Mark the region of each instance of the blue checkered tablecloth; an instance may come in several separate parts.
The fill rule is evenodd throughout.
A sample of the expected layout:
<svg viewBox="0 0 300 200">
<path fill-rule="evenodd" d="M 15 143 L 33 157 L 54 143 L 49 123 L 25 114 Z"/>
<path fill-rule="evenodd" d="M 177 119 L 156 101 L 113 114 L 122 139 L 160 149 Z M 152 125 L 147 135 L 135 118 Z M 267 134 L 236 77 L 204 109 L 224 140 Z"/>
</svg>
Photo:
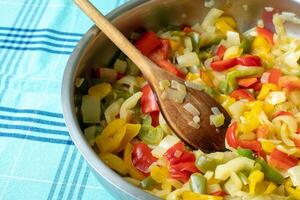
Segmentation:
<svg viewBox="0 0 300 200">
<path fill-rule="evenodd" d="M 79 40 L 92 24 L 89 20 L 74 4 L 71 0 L 0 0 L 0 140 L 0 200 L 75 199 L 99 199 L 112 200 L 113 198 L 99 183 L 91 172 L 90 168 L 71 141 L 62 114 L 60 91 L 63 72 L 69 56 Z M 94 0 L 93 3 L 105 14 L 127 0 Z"/>
</svg>

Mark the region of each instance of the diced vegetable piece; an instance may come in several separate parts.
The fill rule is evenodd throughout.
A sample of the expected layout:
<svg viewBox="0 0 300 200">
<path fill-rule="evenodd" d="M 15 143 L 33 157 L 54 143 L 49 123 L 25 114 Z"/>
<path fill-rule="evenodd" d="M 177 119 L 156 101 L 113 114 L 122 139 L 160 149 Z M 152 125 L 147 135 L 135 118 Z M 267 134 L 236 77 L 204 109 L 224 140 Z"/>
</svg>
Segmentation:
<svg viewBox="0 0 300 200">
<path fill-rule="evenodd" d="M 226 51 L 226 47 L 225 46 L 221 44 L 221 45 L 218 46 L 216 53 L 217 56 L 222 60 Z"/>
<path fill-rule="evenodd" d="M 240 178 L 239 177 L 235 172 L 231 172 L 230 177 L 230 179 L 224 184 L 224 188 L 226 192 L 232 196 L 234 196 L 236 192 L 242 191 L 241 190 L 243 185 Z"/>
<path fill-rule="evenodd" d="M 192 192 L 200 194 L 207 194 L 207 180 L 202 174 L 198 173 L 195 173 L 190 176 L 190 180 L 189 184 L 192 191 Z"/>
<path fill-rule="evenodd" d="M 293 185 L 293 186 L 297 187 L 295 186 L 300 186 L 300 167 L 299 165 L 294 167 L 293 167 L 288 170 L 288 173 L 292 181 Z"/>
<path fill-rule="evenodd" d="M 265 38 L 270 44 L 274 45 L 273 34 L 271 31 L 266 28 L 263 28 L 257 27 L 256 30 L 258 34 L 259 35 Z"/>
<path fill-rule="evenodd" d="M 191 32 L 189 35 L 191 39 L 192 43 L 193 49 L 196 53 L 199 53 L 200 46 L 201 44 L 201 38 L 199 33 L 195 32 Z"/>
<path fill-rule="evenodd" d="M 99 79 L 102 83 L 103 82 L 114 83 L 117 79 L 117 74 L 116 70 L 108 68 L 99 68 L 97 72 L 99 73 L 97 75 Z"/>
<path fill-rule="evenodd" d="M 208 29 L 209 27 L 214 26 L 217 20 L 223 13 L 224 12 L 220 10 L 215 8 L 212 8 L 206 16 L 203 21 L 201 25 L 204 29 Z"/>
<path fill-rule="evenodd" d="M 162 93 L 162 96 L 161 96 L 163 99 L 167 99 L 178 103 L 182 103 L 184 100 L 186 96 L 186 92 L 184 91 L 179 91 L 174 89 L 168 88 Z"/>
<path fill-rule="evenodd" d="M 240 49 L 241 47 L 243 49 L 243 53 L 249 53 L 251 49 L 251 40 L 249 38 L 245 37 L 244 36 L 240 45 Z"/>
<path fill-rule="evenodd" d="M 273 84 L 277 85 L 279 84 L 279 80 L 282 74 L 280 69 L 276 69 L 274 68 L 269 70 L 268 69 L 269 75 L 268 82 Z"/>
<path fill-rule="evenodd" d="M 131 116 L 131 112 L 130 110 L 136 106 L 138 101 L 139 101 L 142 95 L 142 92 L 138 92 L 136 93 L 129 98 L 125 100 L 125 101 L 122 105 L 120 109 L 120 118 L 126 121 L 130 121 Z"/>
<path fill-rule="evenodd" d="M 102 132 L 103 128 L 99 126 L 91 126 L 85 129 L 84 130 L 84 134 L 86 138 L 90 145 L 94 145 L 96 136 L 100 134 Z"/>
<path fill-rule="evenodd" d="M 233 67 L 237 64 L 236 61 L 236 59 L 227 59 L 229 60 L 216 61 L 211 63 L 211 66 L 213 70 L 218 71 L 224 71 Z"/>
<path fill-rule="evenodd" d="M 89 88 L 88 93 L 90 96 L 94 96 L 100 99 L 100 101 L 104 98 L 112 91 L 112 87 L 111 84 L 107 83 L 100 83 L 102 84 L 98 84 L 93 86 Z"/>
<path fill-rule="evenodd" d="M 152 166 L 151 169 L 150 175 L 156 182 L 161 183 L 165 182 L 168 177 L 169 177 L 169 173 L 167 168 L 163 167 L 156 166 Z"/>
<path fill-rule="evenodd" d="M 151 120 L 149 124 L 149 122 L 143 123 L 142 128 L 139 133 L 138 137 L 146 143 L 146 144 L 157 145 L 160 143 L 164 135 L 162 128 L 158 127 L 154 128 L 151 124 Z"/>
<path fill-rule="evenodd" d="M 125 126 L 126 131 L 125 134 L 125 135 L 122 140 L 119 146 L 114 152 L 118 153 L 122 151 L 123 151 L 127 144 L 129 142 L 138 135 L 139 132 L 141 128 L 141 125 L 139 124 L 131 124 L 127 123 Z"/>
<path fill-rule="evenodd" d="M 249 78 L 244 78 L 238 79 L 238 85 L 242 86 L 243 87 L 247 88 L 254 84 L 258 82 L 258 79 L 255 77 L 251 77 Z"/>
<path fill-rule="evenodd" d="M 193 46 L 192 41 L 190 37 L 185 37 L 184 40 L 184 44 L 185 48 L 189 50 L 190 52 L 193 51 Z"/>
<path fill-rule="evenodd" d="M 130 143 L 128 143 L 125 148 L 124 153 L 124 158 L 123 158 L 128 167 L 128 172 L 131 177 L 138 180 L 143 180 L 145 178 L 144 174 L 140 172 L 140 171 L 136 169 L 134 165 L 132 163 L 132 157 L 133 145 Z"/>
<path fill-rule="evenodd" d="M 198 55 L 194 52 L 189 52 L 191 53 L 187 53 L 183 55 L 177 57 L 178 64 L 183 67 L 199 66 L 200 65 L 200 61 Z"/>
<path fill-rule="evenodd" d="M 270 155 L 269 164 L 275 167 L 283 170 L 287 170 L 295 166 L 296 166 L 299 161 L 298 159 L 285 153 L 280 151 L 275 148 Z"/>
<path fill-rule="evenodd" d="M 258 159 L 257 157 L 256 162 L 260 164 L 262 168 L 262 172 L 263 172 L 267 180 L 271 181 L 277 184 L 282 184 L 284 180 L 284 177 L 276 170 L 268 165 L 263 159 L 259 158 Z"/>
<path fill-rule="evenodd" d="M 199 129 L 201 127 L 200 124 L 197 123 L 193 121 L 189 121 L 188 124 L 190 126 L 196 129 Z"/>
<path fill-rule="evenodd" d="M 238 89 L 234 91 L 229 95 L 232 97 L 236 99 L 237 100 L 245 99 L 249 101 L 255 101 L 255 98 L 245 89 Z"/>
<path fill-rule="evenodd" d="M 256 192 L 255 193 L 256 186 L 264 180 L 264 173 L 260 172 L 262 171 L 256 170 L 251 172 L 248 178 L 249 184 L 249 193 L 250 195 L 254 195 Z"/>
<path fill-rule="evenodd" d="M 100 121 L 101 115 L 101 111 L 100 102 L 99 98 L 98 98 L 94 96 L 86 95 L 82 97 L 82 101 L 81 110 L 83 121 L 85 123 L 99 123 Z"/>
<path fill-rule="evenodd" d="M 100 154 L 100 157 L 104 163 L 105 163 L 111 168 L 119 173 L 123 175 L 126 175 L 128 172 L 128 167 L 126 163 L 119 157 L 114 154 L 110 153 L 102 153 L 104 154 Z"/>
<path fill-rule="evenodd" d="M 141 172 L 146 174 L 150 172 L 149 167 L 151 164 L 157 160 L 156 158 L 152 156 L 151 151 L 151 150 L 146 144 L 142 143 L 136 143 L 135 145 L 134 143 L 132 154 L 132 162 L 135 167 Z"/>
<path fill-rule="evenodd" d="M 114 64 L 114 69 L 115 69 L 117 73 L 125 74 L 127 69 L 127 62 L 123 60 L 119 59 L 117 59 Z"/>
<path fill-rule="evenodd" d="M 275 105 L 282 103 L 286 101 L 286 97 L 285 92 L 275 91 L 274 92 L 270 92 L 266 98 L 265 101 L 266 102 L 270 104 Z"/>
<path fill-rule="evenodd" d="M 159 145 L 152 150 L 152 154 L 156 157 L 158 158 L 163 156 L 167 150 L 176 144 L 180 141 L 177 137 L 169 135 L 167 135 L 160 143 Z"/>
<path fill-rule="evenodd" d="M 239 148 L 238 147 L 237 152 L 240 156 L 242 156 L 246 157 L 250 159 L 254 159 L 254 155 L 253 151 L 252 151 L 248 149 Z"/>
<path fill-rule="evenodd" d="M 135 43 L 136 48 L 140 50 L 143 54 L 147 56 L 148 55 L 154 50 L 160 47 L 161 46 L 161 42 L 159 38 L 157 36 L 155 32 L 149 31 L 142 35 Z"/>
<path fill-rule="evenodd" d="M 230 31 L 234 31 L 234 29 L 228 24 L 227 24 L 225 20 L 218 20 L 218 21 L 215 25 L 217 29 L 219 29 L 222 33 L 226 35 L 227 32 Z"/>
<path fill-rule="evenodd" d="M 216 161 L 212 158 L 208 157 L 204 155 L 200 155 L 196 160 L 195 165 L 196 163 L 196 166 L 201 172 L 206 173 L 208 171 L 214 171 L 217 165 Z"/>
<path fill-rule="evenodd" d="M 183 106 L 185 110 L 186 110 L 194 116 L 199 116 L 200 114 L 200 113 L 197 108 L 196 108 L 190 103 L 188 103 Z"/>
<path fill-rule="evenodd" d="M 146 84 L 142 89 L 142 94 L 143 92 L 141 99 L 141 104 L 142 112 L 146 114 L 149 113 L 159 111 L 158 105 L 156 101 L 156 97 L 155 97 L 153 92 L 149 84 Z"/>
<path fill-rule="evenodd" d="M 244 157 L 240 157 L 233 159 L 224 164 L 220 165 L 217 166 L 215 172 L 215 177 L 216 179 L 225 180 L 231 175 L 231 172 L 236 172 L 244 170 L 250 170 L 253 168 L 255 161 L 251 159 Z"/>
<path fill-rule="evenodd" d="M 243 48 L 242 50 L 239 46 L 232 46 L 228 48 L 227 49 L 224 54 L 224 58 L 222 59 L 226 60 L 234 58 L 240 57 L 243 52 Z"/>
<path fill-rule="evenodd" d="M 119 99 L 114 102 L 108 107 L 107 108 L 104 113 L 105 117 L 107 123 L 109 123 L 115 119 L 117 115 L 120 111 L 121 105 L 123 104 L 124 100 L 125 99 L 121 98 Z"/>
<path fill-rule="evenodd" d="M 215 115 L 210 115 L 210 121 L 211 125 L 213 125 L 218 128 L 219 127 L 223 126 L 225 121 L 225 117 L 224 117 L 223 113 Z"/>
<path fill-rule="evenodd" d="M 210 195 L 203 194 L 199 194 L 189 191 L 183 191 L 181 197 L 182 195 L 182 200 L 223 200 L 223 197 Z"/>
<path fill-rule="evenodd" d="M 163 80 L 159 82 L 160 90 L 162 90 L 162 91 L 170 87 L 171 85 L 169 80 Z"/>
<path fill-rule="evenodd" d="M 237 62 L 239 65 L 246 66 L 262 66 L 262 63 L 260 57 L 253 55 L 248 55 L 244 56 L 237 58 Z"/>
<path fill-rule="evenodd" d="M 162 68 L 175 75 L 179 77 L 184 78 L 185 76 L 181 71 L 176 68 L 176 65 L 172 64 L 169 60 L 162 60 L 156 63 L 156 64 Z"/>
</svg>

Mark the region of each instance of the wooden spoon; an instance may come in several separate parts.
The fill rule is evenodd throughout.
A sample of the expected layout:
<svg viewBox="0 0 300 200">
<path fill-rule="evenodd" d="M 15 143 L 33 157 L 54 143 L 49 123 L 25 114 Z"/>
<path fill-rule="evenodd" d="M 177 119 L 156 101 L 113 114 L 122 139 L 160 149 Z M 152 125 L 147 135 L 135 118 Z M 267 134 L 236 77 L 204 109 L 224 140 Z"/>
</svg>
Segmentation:
<svg viewBox="0 0 300 200">
<path fill-rule="evenodd" d="M 170 126 L 177 136 L 179 137 L 194 149 L 200 149 L 206 152 L 221 151 L 225 149 L 225 132 L 230 122 L 230 118 L 225 109 L 221 106 L 212 98 L 204 92 L 190 88 L 187 88 L 187 94 L 183 103 L 177 103 L 171 100 L 161 98 L 162 92 L 159 86 L 160 81 L 165 80 L 175 80 L 182 84 L 185 84 L 183 80 L 172 74 L 160 68 L 140 53 L 122 33 L 115 27 L 87 0 L 75 0 L 76 3 L 102 31 L 105 35 L 138 66 L 145 78 L 150 84 L 155 94 L 156 94 L 160 109 L 169 126 Z M 211 107 L 216 107 L 225 115 L 225 122 L 223 126 L 218 128 L 210 124 L 210 115 L 212 115 Z M 191 103 L 201 114 L 200 128 L 197 129 L 187 124 L 193 120 L 193 115 L 182 107 L 188 103 Z"/>
</svg>

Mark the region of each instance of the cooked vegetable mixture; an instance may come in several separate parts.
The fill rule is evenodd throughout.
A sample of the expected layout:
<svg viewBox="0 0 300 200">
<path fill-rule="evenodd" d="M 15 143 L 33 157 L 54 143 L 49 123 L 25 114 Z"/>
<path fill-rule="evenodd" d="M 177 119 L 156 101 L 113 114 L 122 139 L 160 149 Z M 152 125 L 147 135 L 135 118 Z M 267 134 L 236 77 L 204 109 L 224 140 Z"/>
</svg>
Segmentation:
<svg viewBox="0 0 300 200">
<path fill-rule="evenodd" d="M 174 135 L 161 114 L 153 91 L 134 63 L 121 53 L 117 57 L 111 66 L 97 68 L 91 79 L 79 78 L 76 82 L 77 97 L 76 102 L 80 122 L 87 140 L 107 165 L 130 182 L 150 193 L 164 199 L 173 200 L 180 200 L 264 199 L 300 199 L 300 77 L 300 39 L 288 35 L 283 24 L 287 21 L 296 23 L 300 21 L 291 13 L 273 13 L 268 9 L 274 20 L 259 20 L 258 26 L 244 33 L 238 33 L 235 19 L 230 16 L 224 15 L 223 11 L 212 8 L 202 23 L 192 26 L 178 27 L 170 26 L 156 33 L 151 31 L 132 34 L 131 39 L 137 48 L 160 67 L 184 79 L 187 87 L 192 86 L 207 93 L 218 101 L 230 114 L 232 121 L 226 132 L 226 152 L 205 153 L 200 150 L 193 151 Z M 160 84 L 162 90 L 175 86 L 179 90 L 171 90 L 166 96 L 181 103 L 184 97 L 177 92 L 183 87 L 170 80 L 162 80 Z M 181 105 L 195 115 L 191 127 L 201 128 L 201 113 L 193 108 L 193 105 Z M 216 108 L 212 108 L 211 123 L 217 127 L 224 123 L 224 118 Z"/>
</svg>

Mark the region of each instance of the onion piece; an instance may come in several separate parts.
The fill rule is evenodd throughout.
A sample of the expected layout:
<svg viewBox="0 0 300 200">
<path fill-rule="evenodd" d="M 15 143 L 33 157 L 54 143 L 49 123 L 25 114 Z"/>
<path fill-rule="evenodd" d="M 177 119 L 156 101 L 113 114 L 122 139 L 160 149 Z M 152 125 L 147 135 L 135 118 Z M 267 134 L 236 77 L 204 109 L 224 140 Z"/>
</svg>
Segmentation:
<svg viewBox="0 0 300 200">
<path fill-rule="evenodd" d="M 82 97 L 82 101 L 81 110 L 83 121 L 85 123 L 99 123 L 100 121 L 101 114 L 100 99 L 94 96 L 86 95 Z"/>
<path fill-rule="evenodd" d="M 157 146 L 151 151 L 152 155 L 158 158 L 162 157 L 168 149 L 175 145 L 176 144 L 180 141 L 180 139 L 174 136 L 168 135 L 159 143 L 159 145 Z"/>
<path fill-rule="evenodd" d="M 170 87 L 170 85 L 171 85 L 169 80 L 162 80 L 159 82 L 159 86 L 160 90 L 164 91 L 166 89 Z"/>
<path fill-rule="evenodd" d="M 190 103 L 188 103 L 184 105 L 183 108 L 194 116 L 199 116 L 200 114 L 199 110 Z"/>
<path fill-rule="evenodd" d="M 190 121 L 189 123 L 188 121 L 188 125 L 196 129 L 199 129 L 200 128 L 200 124 L 195 123 L 194 121 Z"/>
<path fill-rule="evenodd" d="M 217 20 L 224 12 L 221 10 L 214 8 L 212 8 L 208 13 L 204 19 L 201 25 L 202 28 L 206 30 L 208 28 L 215 25 L 215 24 Z"/>
<path fill-rule="evenodd" d="M 200 117 L 198 115 L 193 117 L 193 121 L 196 123 L 200 123 Z"/>
<path fill-rule="evenodd" d="M 200 65 L 200 61 L 198 56 L 197 53 L 194 52 L 190 52 L 179 56 L 176 58 L 179 65 L 179 66 L 184 67 L 198 66 Z"/>
<path fill-rule="evenodd" d="M 179 83 L 178 81 L 172 80 L 171 83 L 171 88 L 175 89 L 179 91 L 182 91 L 186 92 L 186 89 L 185 85 Z"/>
<path fill-rule="evenodd" d="M 142 92 L 138 92 L 134 94 L 129 98 L 127 99 L 126 100 L 122 105 L 120 109 L 120 119 L 124 119 L 127 122 L 129 122 L 131 117 L 131 113 L 130 109 L 134 108 L 141 97 L 142 96 Z"/>
<path fill-rule="evenodd" d="M 179 91 L 171 88 L 167 88 L 162 94 L 162 96 L 161 94 L 162 99 L 168 99 L 175 102 L 179 103 L 183 103 L 184 99 L 186 95 L 186 92 L 184 91 Z"/>
</svg>

